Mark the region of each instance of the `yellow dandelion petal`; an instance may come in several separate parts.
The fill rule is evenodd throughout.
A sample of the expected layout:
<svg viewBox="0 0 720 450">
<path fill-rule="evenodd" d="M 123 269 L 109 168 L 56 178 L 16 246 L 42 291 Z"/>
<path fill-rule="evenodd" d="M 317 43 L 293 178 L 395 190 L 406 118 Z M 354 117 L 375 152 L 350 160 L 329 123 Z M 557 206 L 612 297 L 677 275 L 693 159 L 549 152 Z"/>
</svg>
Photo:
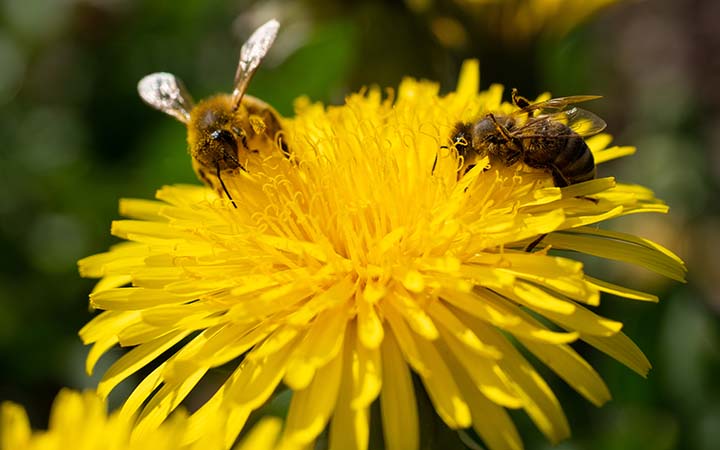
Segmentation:
<svg viewBox="0 0 720 450">
<path fill-rule="evenodd" d="M 350 358 L 346 358 L 347 364 L 351 364 L 353 382 L 352 387 L 352 393 L 350 406 L 354 409 L 359 409 L 370 406 L 380 393 L 382 386 L 382 375 L 381 352 L 379 348 L 367 348 L 358 340 L 354 335 L 355 343 L 348 339 L 348 345 L 353 345 Z"/>
<path fill-rule="evenodd" d="M 470 426 L 472 422 L 469 409 L 455 381 L 453 376 L 438 350 L 433 343 L 417 337 L 415 341 L 420 353 L 420 357 L 424 362 L 425 367 L 429 368 L 427 373 L 420 375 L 435 409 L 438 414 L 450 428 L 464 428 Z"/>
<path fill-rule="evenodd" d="M 657 244 L 622 233 L 583 227 L 581 229 L 555 233 L 548 237 L 547 244 L 559 249 L 572 250 L 604 258 L 632 263 L 656 272 L 669 278 L 679 281 L 685 281 L 685 266 L 676 256 Z"/>
<path fill-rule="evenodd" d="M 284 375 L 286 370 L 288 358 L 291 354 L 297 340 L 291 340 L 275 352 L 263 357 L 254 357 L 254 351 L 240 365 L 227 384 L 226 400 L 231 404 L 246 406 L 252 409 L 258 408 L 268 399 Z"/>
<path fill-rule="evenodd" d="M 587 282 L 594 286 L 600 291 L 609 293 L 626 298 L 644 301 L 654 302 L 658 302 L 659 300 L 657 296 L 618 285 L 594 278 L 587 275 L 585 277 Z"/>
<path fill-rule="evenodd" d="M 32 433 L 29 420 L 26 411 L 19 405 L 8 402 L 3 402 L 0 406 L 0 449 L 19 449 L 17 450 L 28 448 Z"/>
<path fill-rule="evenodd" d="M 242 440 L 238 445 L 234 447 L 234 450 L 300 450 L 300 447 L 286 440 L 279 439 L 282 428 L 282 422 L 279 418 L 271 417 L 266 417 L 261 420 Z"/>
<path fill-rule="evenodd" d="M 415 449 L 419 448 L 419 430 L 418 415 L 416 407 L 416 399 L 410 370 L 403 356 L 392 332 L 388 331 L 382 345 L 383 387 L 380 396 L 381 413 L 386 446 L 388 450 L 396 450 Z"/>
<path fill-rule="evenodd" d="M 595 370 L 578 354 L 570 347 L 566 345 L 551 345 L 523 338 L 518 338 L 522 344 L 577 391 L 597 406 L 601 406 L 611 398 L 607 387 Z"/>
<path fill-rule="evenodd" d="M 201 369 L 187 375 L 186 378 L 172 382 L 167 382 L 154 394 L 152 398 L 144 407 L 133 432 L 138 435 L 142 435 L 158 427 L 179 405 L 205 374 L 207 370 Z"/>
<path fill-rule="evenodd" d="M 294 351 L 288 364 L 288 369 L 284 379 L 285 383 L 294 390 L 304 390 L 312 380 L 317 370 L 325 365 L 337 356 L 341 348 L 345 331 L 346 319 L 345 308 L 341 307 L 320 312 L 309 330 L 305 335 L 302 341 Z"/>
<path fill-rule="evenodd" d="M 457 380 L 460 387 L 464 394 L 473 418 L 473 428 L 480 437 L 484 440 L 488 447 L 497 450 L 523 450 L 523 445 L 516 428 L 509 415 L 503 407 L 509 407 L 492 396 L 486 396 L 484 390 L 478 386 L 473 386 L 473 382 L 468 378 L 474 375 L 472 369 L 468 369 L 466 365 L 462 364 L 462 359 L 456 358 L 448 358 L 448 363 Z M 522 401 L 518 398 L 514 398 L 512 408 L 518 408 L 522 406 Z"/>
<path fill-rule="evenodd" d="M 581 334 L 581 339 L 596 348 L 607 354 L 642 376 L 645 377 L 651 368 L 651 364 L 642 352 L 633 341 L 622 332 L 609 336 L 598 336 L 586 334 Z"/>
<path fill-rule="evenodd" d="M 140 345 L 134 348 L 119 359 L 109 368 L 98 385 L 98 393 L 105 399 L 115 386 L 132 374 L 153 360 L 186 337 L 190 333 L 186 332 L 173 332 L 168 335 Z"/>
<path fill-rule="evenodd" d="M 467 101 L 473 99 L 476 95 L 479 89 L 479 60 L 468 60 L 463 63 L 459 76 L 458 85 L 456 91 L 456 95 L 460 98 Z"/>
<path fill-rule="evenodd" d="M 379 361 L 369 361 L 368 356 L 380 356 L 377 348 L 369 355 L 359 343 L 355 336 L 354 327 L 350 327 L 344 345 L 341 380 L 337 399 L 330 426 L 329 441 L 329 449 L 336 449 L 361 450 L 367 448 L 369 439 L 369 406 L 379 393 L 381 383 L 378 374 L 373 372 L 379 369 Z"/>
<path fill-rule="evenodd" d="M 121 414 L 127 417 L 136 416 L 143 404 L 145 404 L 150 395 L 158 389 L 162 384 L 162 375 L 163 371 L 167 365 L 167 361 L 161 364 L 141 381 L 125 401 L 121 409 Z"/>
<path fill-rule="evenodd" d="M 556 397 L 545 382 L 540 376 L 510 343 L 496 331 L 490 328 L 481 326 L 477 319 L 465 314 L 466 321 L 480 337 L 494 344 L 503 352 L 506 363 L 503 367 L 503 371 L 507 377 L 507 381 L 521 400 L 524 409 L 542 432 L 553 442 L 557 442 L 569 436 L 569 425 Z"/>
<path fill-rule="evenodd" d="M 502 371 L 500 364 L 494 361 L 490 361 L 475 354 L 467 352 L 465 348 L 461 346 L 457 339 L 450 336 L 443 336 L 442 344 L 447 347 L 448 352 L 444 352 L 444 354 L 452 354 L 462 367 L 469 377 L 477 390 L 481 392 L 483 396 L 492 401 L 496 404 L 508 408 L 519 408 L 523 405 L 521 400 L 507 382 L 501 375 Z M 456 369 L 451 371 L 455 375 L 463 371 Z"/>
<path fill-rule="evenodd" d="M 311 384 L 304 389 L 296 392 L 293 396 L 288 414 L 285 432 L 289 440 L 303 444 L 311 442 L 322 432 L 331 416 L 338 395 L 341 379 L 341 373 L 343 364 L 342 357 L 336 357 L 323 367 L 319 369 Z"/>
<path fill-rule="evenodd" d="M 183 434 L 183 443 L 201 442 L 206 430 L 212 427 L 218 421 L 218 417 L 222 417 L 225 424 L 225 432 L 223 437 L 224 447 L 229 448 L 234 442 L 247 421 L 251 409 L 246 407 L 238 406 L 223 407 L 222 399 L 226 389 L 222 386 L 200 409 L 196 411 L 190 419 L 188 425 Z"/>
<path fill-rule="evenodd" d="M 489 113 L 509 114 L 518 108 L 502 100 L 504 88 L 498 84 L 479 92 L 478 62 L 464 63 L 457 90 L 442 96 L 436 83 L 407 78 L 387 97 L 376 87 L 348 96 L 344 105 L 329 108 L 304 98 L 296 100 L 296 115 L 283 121 L 283 140 L 292 150 L 292 158 L 268 156 L 256 169 L 222 175 L 232 200 L 202 186 L 167 186 L 157 191 L 156 200 L 121 200 L 120 210 L 125 219 L 114 222 L 111 232 L 126 241 L 78 263 L 81 275 L 100 279 L 90 296 L 91 306 L 102 311 L 79 332 L 84 343 L 92 346 L 86 363 L 89 372 L 113 346 L 133 347 L 108 368 L 97 390 L 105 397 L 120 383 L 150 365 L 118 415 L 134 423 L 136 440 L 160 430 L 185 398 L 206 385 L 207 374 L 222 366 L 231 373 L 190 417 L 181 435 L 183 446 L 202 442 L 205 428 L 221 422 L 220 442 L 230 449 L 253 412 L 264 405 L 282 385 L 292 391 L 290 411 L 281 438 L 251 437 L 244 445 L 308 448 L 328 427 L 331 448 L 366 449 L 371 435 L 369 410 L 379 398 L 385 444 L 391 449 L 417 449 L 421 447 L 413 372 L 427 392 L 433 408 L 449 428 L 473 428 L 490 450 L 523 448 L 506 409 L 522 409 L 552 442 L 569 435 L 569 425 L 552 390 L 517 348 L 522 346 L 594 405 L 600 405 L 611 397 L 599 374 L 567 344 L 582 340 L 645 376 L 651 364 L 622 331 L 622 322 L 593 312 L 604 292 L 632 300 L 657 301 L 655 296 L 594 278 L 572 252 L 641 266 L 675 280 L 684 280 L 686 267 L 674 253 L 644 238 L 596 228 L 604 220 L 630 214 L 667 212 L 668 207 L 645 187 L 620 183 L 610 176 L 556 188 L 550 173 L 521 164 L 507 166 L 484 154 L 477 157 L 472 168 L 454 138 L 458 124 L 475 121 Z M 610 147 L 611 136 L 601 133 L 586 140 L 598 163 L 633 153 L 633 147 Z M 268 434 L 277 434 L 277 422 L 270 421 Z"/>
<path fill-rule="evenodd" d="M 594 158 L 597 164 L 607 162 L 607 161 L 634 154 L 636 151 L 636 147 L 626 146 L 613 146 L 594 153 Z"/>
</svg>

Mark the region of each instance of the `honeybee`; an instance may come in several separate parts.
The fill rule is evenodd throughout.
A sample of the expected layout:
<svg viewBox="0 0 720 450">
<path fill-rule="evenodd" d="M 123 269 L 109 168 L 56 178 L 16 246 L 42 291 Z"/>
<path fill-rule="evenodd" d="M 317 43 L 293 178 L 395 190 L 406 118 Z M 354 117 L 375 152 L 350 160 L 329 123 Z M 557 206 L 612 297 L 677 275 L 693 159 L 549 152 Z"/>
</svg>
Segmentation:
<svg viewBox="0 0 720 450">
<path fill-rule="evenodd" d="M 266 152 L 279 148 L 286 158 L 290 156 L 287 146 L 282 140 L 282 128 L 279 114 L 268 104 L 254 97 L 245 94 L 251 79 L 275 40 L 280 24 L 274 18 L 258 28 L 241 48 L 239 63 L 235 76 L 232 94 L 218 94 L 195 104 L 181 80 L 172 74 L 163 72 L 150 74 L 141 79 L 138 84 L 139 95 L 147 104 L 175 118 L 187 126 L 187 140 L 194 170 L 198 178 L 221 194 L 225 193 L 235 207 L 237 207 L 223 181 L 222 175 L 239 170 L 246 170 L 252 158 L 264 157 Z"/>
<path fill-rule="evenodd" d="M 509 167 L 520 161 L 530 167 L 549 171 L 556 187 L 563 187 L 593 179 L 596 175 L 595 159 L 583 138 L 599 133 L 606 127 L 606 123 L 591 112 L 575 107 L 567 108 L 570 105 L 600 98 L 599 96 L 573 96 L 557 98 L 533 104 L 512 89 L 512 101 L 520 110 L 508 115 L 495 115 L 491 113 L 473 123 L 458 123 L 452 137 L 453 144 L 464 162 L 461 173 L 466 172 L 481 157 L 488 156 L 491 164 L 499 163 Z M 541 234 L 525 248 L 526 253 L 532 251 L 547 235 Z"/>
<path fill-rule="evenodd" d="M 596 175 L 596 169 L 592 153 L 583 138 L 599 133 L 607 124 L 593 113 L 570 105 L 600 98 L 599 96 L 573 96 L 557 98 L 533 104 L 512 89 L 512 101 L 520 109 L 508 115 L 487 114 L 481 119 L 472 123 L 458 123 L 454 131 L 451 139 L 458 153 L 464 160 L 463 173 L 473 165 L 478 158 L 489 156 L 491 164 L 499 163 L 509 167 L 520 161 L 532 168 L 544 169 L 552 175 L 555 187 L 563 187 L 593 179 Z"/>
</svg>

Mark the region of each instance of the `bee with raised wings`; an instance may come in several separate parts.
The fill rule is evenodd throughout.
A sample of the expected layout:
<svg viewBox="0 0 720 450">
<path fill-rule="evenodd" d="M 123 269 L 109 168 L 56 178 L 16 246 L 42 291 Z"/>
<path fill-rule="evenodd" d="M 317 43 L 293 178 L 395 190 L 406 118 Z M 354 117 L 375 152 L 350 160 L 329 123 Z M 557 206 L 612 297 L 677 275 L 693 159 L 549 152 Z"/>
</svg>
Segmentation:
<svg viewBox="0 0 720 450">
<path fill-rule="evenodd" d="M 255 31 L 241 48 L 239 64 L 235 76 L 233 92 L 229 94 L 219 94 L 195 104 L 180 79 L 169 73 L 153 73 L 142 78 L 138 84 L 138 91 L 142 99 L 151 106 L 174 117 L 187 126 L 187 140 L 194 170 L 199 178 L 221 194 L 225 194 L 237 208 L 223 180 L 223 176 L 239 170 L 248 170 L 249 166 L 276 152 L 280 153 L 289 159 L 290 153 L 282 137 L 281 117 L 270 105 L 254 97 L 245 94 L 251 79 L 276 38 L 279 27 L 277 20 L 270 20 Z"/>
<path fill-rule="evenodd" d="M 510 167 L 519 161 L 530 167 L 547 170 L 552 176 L 556 187 L 563 187 L 595 178 L 596 170 L 593 155 L 583 138 L 599 133 L 607 126 L 604 121 L 591 112 L 569 105 L 601 98 L 597 96 L 573 96 L 556 98 L 534 104 L 519 95 L 514 88 L 512 94 L 513 103 L 520 109 L 510 114 L 504 115 L 489 113 L 482 118 L 472 123 L 458 123 L 451 138 L 453 144 L 459 155 L 463 157 L 463 167 L 460 173 L 465 173 L 480 158 L 488 156 L 491 165 L 500 164 Z"/>
</svg>

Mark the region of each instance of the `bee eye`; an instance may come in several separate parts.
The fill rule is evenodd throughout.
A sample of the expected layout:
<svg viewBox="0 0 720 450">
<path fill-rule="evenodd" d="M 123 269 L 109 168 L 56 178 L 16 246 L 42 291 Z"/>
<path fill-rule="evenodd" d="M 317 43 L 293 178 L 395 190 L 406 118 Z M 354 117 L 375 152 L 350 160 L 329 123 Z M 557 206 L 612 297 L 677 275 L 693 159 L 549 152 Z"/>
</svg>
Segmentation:
<svg viewBox="0 0 720 450">
<path fill-rule="evenodd" d="M 215 130 L 210 135 L 211 139 L 220 145 L 227 154 L 231 155 L 237 152 L 237 142 L 233 134 L 226 130 Z"/>
<path fill-rule="evenodd" d="M 466 139 L 464 135 L 460 134 L 456 136 L 455 136 L 453 140 L 453 141 L 455 148 L 459 155 L 465 155 L 466 152 L 469 144 L 467 139 Z"/>
</svg>

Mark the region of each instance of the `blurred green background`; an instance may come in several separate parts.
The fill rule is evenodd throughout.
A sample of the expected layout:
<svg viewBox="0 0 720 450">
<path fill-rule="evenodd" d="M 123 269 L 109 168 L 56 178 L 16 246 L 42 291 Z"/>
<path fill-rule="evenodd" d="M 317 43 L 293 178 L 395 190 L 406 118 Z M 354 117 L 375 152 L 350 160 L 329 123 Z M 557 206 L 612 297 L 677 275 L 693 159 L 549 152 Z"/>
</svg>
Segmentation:
<svg viewBox="0 0 720 450">
<path fill-rule="evenodd" d="M 240 45 L 254 28 L 273 16 L 282 22 L 280 37 L 251 85 L 250 93 L 272 103 L 282 114 L 291 115 L 293 98 L 303 95 L 328 103 L 341 103 L 345 95 L 369 84 L 395 87 L 404 75 L 438 80 L 446 92 L 453 88 L 461 62 L 468 57 L 480 58 L 483 88 L 496 81 L 532 97 L 547 90 L 556 95 L 603 94 L 591 108 L 606 120 L 618 143 L 638 146 L 638 154 L 600 167 L 600 175 L 615 174 L 620 180 L 649 186 L 672 206 L 669 216 L 637 216 L 615 220 L 611 225 L 656 240 L 683 256 L 689 267 L 689 282 L 684 286 L 629 266 L 590 263 L 592 274 L 661 296 L 659 306 L 605 296 L 599 312 L 627 323 L 625 329 L 655 364 L 646 381 L 602 354 L 580 347 L 608 383 L 615 399 L 598 410 L 550 374 L 544 372 L 565 408 L 575 436 L 555 448 L 565 450 L 664 449 L 720 449 L 720 289 L 714 284 L 720 280 L 720 209 L 718 200 L 720 172 L 720 36 L 717 25 L 720 3 L 715 0 L 595 1 L 467 0 L 345 1 L 260 1 L 0 0 L 0 277 L 0 399 L 18 401 L 28 409 L 35 426 L 44 427 L 52 400 L 60 387 L 89 388 L 97 383 L 83 373 L 86 352 L 76 333 L 90 317 L 86 298 L 94 282 L 78 278 L 76 260 L 104 250 L 115 241 L 108 233 L 120 197 L 151 197 L 158 186 L 194 181 L 181 124 L 141 103 L 136 93 L 136 80 L 153 71 L 169 71 L 181 77 L 196 98 L 230 89 Z M 528 449 L 551 448 L 523 415 L 515 415 Z"/>
</svg>

